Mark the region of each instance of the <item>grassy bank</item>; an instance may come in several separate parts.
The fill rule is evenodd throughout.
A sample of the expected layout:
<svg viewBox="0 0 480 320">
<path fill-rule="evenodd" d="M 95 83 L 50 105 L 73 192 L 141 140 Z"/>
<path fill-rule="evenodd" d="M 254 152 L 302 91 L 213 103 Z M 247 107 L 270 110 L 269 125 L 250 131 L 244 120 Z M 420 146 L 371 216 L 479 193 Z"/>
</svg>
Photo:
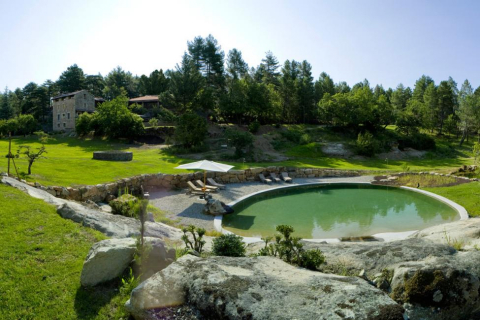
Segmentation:
<svg viewBox="0 0 480 320">
<path fill-rule="evenodd" d="M 148 148 L 97 139 L 91 140 L 58 137 L 46 144 L 47 158 L 38 160 L 32 167 L 32 175 L 27 178 L 45 185 L 59 185 L 63 186 L 90 185 L 107 182 L 136 175 L 151 173 L 179 173 L 187 171 L 174 169 L 179 164 L 191 162 L 192 160 L 169 155 L 157 148 Z M 303 167 L 312 167 L 357 170 L 386 171 L 400 171 L 407 164 L 411 170 L 433 170 L 457 167 L 463 164 L 471 164 L 471 159 L 467 157 L 441 158 L 435 159 L 419 159 L 407 161 L 394 161 L 382 159 L 373 159 L 361 160 L 334 158 L 318 156 L 317 150 L 308 145 L 297 147 L 293 152 L 296 159 L 282 162 L 247 163 L 229 162 L 237 169 L 243 169 L 251 167 L 264 167 L 273 165 Z M 124 150 L 133 152 L 133 161 L 127 162 L 111 162 L 92 160 L 93 152 L 103 150 Z M 16 138 L 12 140 L 12 149 L 14 153 L 19 145 L 27 144 L 35 148 L 42 146 L 36 137 Z M 2 157 L 0 161 L 0 171 L 7 171 L 7 159 L 2 156 L 8 153 L 8 141 L 3 139 L 0 143 L 0 153 Z M 23 159 L 17 159 L 17 163 L 20 172 L 27 172 L 27 162 Z M 11 167 L 11 173 L 16 172 Z M 309 150 L 301 150 L 305 147 Z"/>
<path fill-rule="evenodd" d="M 451 200 L 461 205 L 466 209 L 470 216 L 480 216 L 480 182 L 473 182 L 449 187 L 423 188 L 426 190 L 438 194 Z"/>
<path fill-rule="evenodd" d="M 127 316 L 122 306 L 127 298 L 118 291 L 119 281 L 87 290 L 80 286 L 80 276 L 84 260 L 92 244 L 105 238 L 102 234 L 91 229 L 83 227 L 71 221 L 62 219 L 56 212 L 54 207 L 31 197 L 16 189 L 0 184 L 0 207 L 2 208 L 0 216 L 0 241 L 2 245 L 0 251 L 0 273 L 2 277 L 0 284 L 0 319 L 113 319 Z"/>
</svg>

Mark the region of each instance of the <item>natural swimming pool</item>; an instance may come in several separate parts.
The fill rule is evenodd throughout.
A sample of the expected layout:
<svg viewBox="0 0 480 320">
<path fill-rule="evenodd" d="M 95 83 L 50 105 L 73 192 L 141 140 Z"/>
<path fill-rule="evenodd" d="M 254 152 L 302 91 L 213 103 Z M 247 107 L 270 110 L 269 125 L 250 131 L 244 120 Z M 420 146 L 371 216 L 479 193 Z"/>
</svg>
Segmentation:
<svg viewBox="0 0 480 320">
<path fill-rule="evenodd" d="M 377 186 L 368 184 L 323 184 L 319 185 L 306 185 L 275 189 L 259 193 L 240 201 L 233 206 L 235 213 L 223 217 L 223 228 L 241 236 L 256 237 L 263 237 L 275 234 L 276 225 L 285 224 L 293 226 L 295 230 L 294 236 L 309 239 L 319 239 L 366 236 L 380 233 L 418 230 L 435 225 L 461 219 L 459 213 L 454 208 L 432 197 L 408 190 L 392 187 Z"/>
</svg>

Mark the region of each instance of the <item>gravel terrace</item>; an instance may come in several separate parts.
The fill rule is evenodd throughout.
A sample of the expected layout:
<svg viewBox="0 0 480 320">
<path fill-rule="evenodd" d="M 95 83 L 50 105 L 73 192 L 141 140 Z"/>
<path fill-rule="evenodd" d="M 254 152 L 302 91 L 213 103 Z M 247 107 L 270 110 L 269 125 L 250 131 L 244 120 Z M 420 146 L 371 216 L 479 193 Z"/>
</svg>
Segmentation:
<svg viewBox="0 0 480 320">
<path fill-rule="evenodd" d="M 214 216 L 203 214 L 203 209 L 205 201 L 194 195 L 186 195 L 186 190 L 178 190 L 178 191 L 163 189 L 149 189 L 150 197 L 150 203 L 167 213 L 167 216 L 171 219 L 180 219 L 179 223 L 183 225 L 193 225 L 204 228 L 207 230 L 214 230 L 213 224 Z M 244 183 L 239 183 L 227 184 L 226 190 L 220 190 L 216 193 L 212 193 L 213 198 L 221 201 L 227 204 L 241 197 L 255 192 L 286 185 L 291 185 L 284 182 L 274 183 L 268 185 L 257 182 L 248 182 Z M 292 185 L 319 182 L 369 182 L 373 181 L 373 176 L 362 176 L 358 177 L 320 178 L 302 178 L 294 179 Z"/>
</svg>

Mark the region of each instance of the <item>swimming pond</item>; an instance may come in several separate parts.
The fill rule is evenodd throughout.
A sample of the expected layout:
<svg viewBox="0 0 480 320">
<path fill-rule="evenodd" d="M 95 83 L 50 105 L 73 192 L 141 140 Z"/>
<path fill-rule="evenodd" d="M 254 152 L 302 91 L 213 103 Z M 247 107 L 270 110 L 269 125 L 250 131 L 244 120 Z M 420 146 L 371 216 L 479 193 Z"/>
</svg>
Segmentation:
<svg viewBox="0 0 480 320">
<path fill-rule="evenodd" d="M 367 236 L 379 233 L 400 232 L 424 229 L 431 226 L 461 219 L 458 211 L 444 202 L 423 194 L 404 189 L 366 184 L 316 184 L 274 189 L 253 195 L 234 204 L 235 213 L 223 217 L 223 228 L 236 234 L 249 237 L 263 237 L 275 234 L 276 225 L 285 224 L 293 226 L 295 230 L 294 236 L 309 239 L 320 239 Z"/>
</svg>

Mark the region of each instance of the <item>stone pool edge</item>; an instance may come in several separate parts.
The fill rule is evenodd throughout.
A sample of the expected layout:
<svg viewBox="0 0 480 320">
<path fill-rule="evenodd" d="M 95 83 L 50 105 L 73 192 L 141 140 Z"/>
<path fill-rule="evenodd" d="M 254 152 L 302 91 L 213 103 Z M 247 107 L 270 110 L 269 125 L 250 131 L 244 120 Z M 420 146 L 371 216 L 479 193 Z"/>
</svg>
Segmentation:
<svg viewBox="0 0 480 320">
<path fill-rule="evenodd" d="M 426 195 L 444 203 L 456 210 L 460 217 L 460 220 L 467 220 L 469 217 L 468 213 L 464 207 L 444 197 L 425 190 L 403 186 L 399 187 L 399 188 L 408 190 Z M 259 191 L 243 196 L 236 200 L 229 203 L 228 205 L 232 206 L 245 199 L 255 195 L 279 189 L 290 188 L 294 186 L 316 185 L 335 184 L 352 184 L 359 185 L 357 184 L 372 185 L 370 182 L 316 182 L 314 183 L 294 184 L 281 186 Z M 391 241 L 402 240 L 421 230 L 414 230 L 412 231 L 395 232 L 374 234 L 371 236 L 378 239 L 378 240 L 387 242 Z M 222 224 L 223 216 L 215 216 L 213 224 L 215 230 L 224 234 L 234 234 L 234 233 L 223 228 Z M 340 242 L 340 239 L 336 238 L 331 238 L 327 239 L 301 239 L 310 242 L 319 242 L 336 243 Z M 242 237 L 245 243 L 250 244 L 248 243 L 262 242 L 261 238 L 255 237 Z"/>
</svg>

